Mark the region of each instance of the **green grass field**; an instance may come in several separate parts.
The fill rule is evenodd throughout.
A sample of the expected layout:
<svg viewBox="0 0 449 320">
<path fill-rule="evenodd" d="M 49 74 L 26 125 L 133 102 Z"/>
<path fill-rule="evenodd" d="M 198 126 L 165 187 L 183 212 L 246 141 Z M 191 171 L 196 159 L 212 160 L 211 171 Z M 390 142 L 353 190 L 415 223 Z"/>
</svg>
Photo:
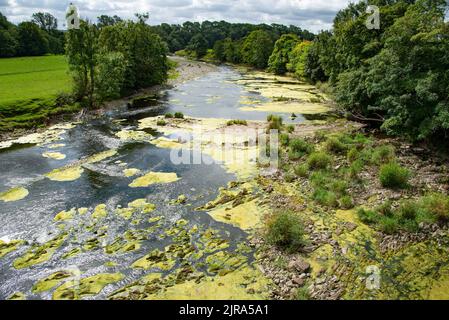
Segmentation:
<svg viewBox="0 0 449 320">
<path fill-rule="evenodd" d="M 64 56 L 44 56 L 40 57 L 31 57 L 0 59 L 0 131 L 8 131 L 17 128 L 31 128 L 41 125 L 52 116 L 67 113 L 73 112 L 79 109 L 79 106 L 56 106 L 55 99 L 59 93 L 70 92 L 72 86 L 71 79 L 68 73 L 68 65 Z"/>
<path fill-rule="evenodd" d="M 50 98 L 61 92 L 66 92 L 70 91 L 71 85 L 71 79 L 67 72 L 68 66 L 64 56 L 44 56 L 42 57 L 30 57 L 16 58 L 0 59 L 0 105 L 4 105 L 25 100 L 41 98 Z"/>
</svg>

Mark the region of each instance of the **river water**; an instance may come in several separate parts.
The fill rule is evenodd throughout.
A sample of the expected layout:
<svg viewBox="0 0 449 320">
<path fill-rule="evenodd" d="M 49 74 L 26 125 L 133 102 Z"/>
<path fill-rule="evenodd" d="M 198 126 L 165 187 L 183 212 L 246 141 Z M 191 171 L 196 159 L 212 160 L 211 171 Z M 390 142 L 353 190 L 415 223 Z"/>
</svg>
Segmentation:
<svg viewBox="0 0 449 320">
<path fill-rule="evenodd" d="M 57 141 L 37 144 L 16 144 L 0 150 L 0 193 L 19 186 L 26 188 L 30 194 L 22 200 L 7 202 L 0 201 L 0 239 L 5 242 L 13 240 L 24 240 L 26 244 L 0 258 L 0 299 L 5 299 L 17 292 L 23 293 L 27 299 L 51 299 L 52 291 L 33 292 L 32 287 L 39 280 L 59 270 L 77 269 L 84 277 L 102 273 L 120 273 L 124 275 L 118 282 L 108 286 L 98 294 L 89 295 L 88 299 L 104 299 L 113 291 L 133 282 L 148 272 L 130 267 L 132 263 L 155 248 L 164 248 L 171 240 L 160 235 L 183 218 L 186 222 L 186 228 L 197 227 L 201 230 L 213 229 L 229 245 L 226 250 L 233 252 L 238 244 L 247 241 L 247 234 L 240 229 L 214 220 L 206 212 L 194 210 L 217 197 L 219 189 L 237 178 L 218 164 L 174 165 L 170 160 L 170 149 L 161 149 L 147 142 L 120 139 L 115 135 L 122 130 L 136 130 L 139 119 L 179 111 L 190 117 L 259 120 L 265 120 L 268 113 L 240 111 L 242 99 L 270 100 L 238 83 L 244 76 L 235 70 L 220 66 L 219 70 L 160 93 L 161 98 L 156 106 L 131 111 L 124 106 L 108 112 L 100 118 L 65 128 Z M 156 207 L 152 217 L 162 217 L 160 224 L 139 238 L 138 249 L 115 254 L 107 254 L 103 248 L 129 230 L 138 231 L 151 229 L 151 222 L 139 216 L 134 219 L 123 219 L 110 214 L 98 223 L 92 223 L 85 214 L 61 223 L 53 220 L 58 212 L 84 208 L 91 213 L 98 205 L 105 205 L 107 211 L 112 211 L 116 208 L 124 208 L 137 199 L 144 199 Z M 178 180 L 171 183 L 155 184 L 142 188 L 130 188 L 129 184 L 134 179 L 123 175 L 124 168 L 138 169 L 142 172 L 159 172 L 176 173 Z M 70 181 L 54 181 L 47 178 L 45 174 L 109 150 L 117 151 L 99 159 L 83 165 L 81 176 Z M 22 268 L 14 268 L 14 262 L 31 250 L 46 244 L 62 233 L 68 235 L 47 258 Z M 44 152 L 57 152 L 67 157 L 59 160 L 43 157 Z M 188 205 L 177 205 L 170 202 L 184 194 L 188 200 Z M 303 116 L 299 115 L 293 122 L 305 121 Z M 281 114 L 286 120 L 291 114 Z M 246 253 L 250 262 L 252 254 Z M 203 266 L 198 264 L 197 269 L 202 270 Z"/>
</svg>

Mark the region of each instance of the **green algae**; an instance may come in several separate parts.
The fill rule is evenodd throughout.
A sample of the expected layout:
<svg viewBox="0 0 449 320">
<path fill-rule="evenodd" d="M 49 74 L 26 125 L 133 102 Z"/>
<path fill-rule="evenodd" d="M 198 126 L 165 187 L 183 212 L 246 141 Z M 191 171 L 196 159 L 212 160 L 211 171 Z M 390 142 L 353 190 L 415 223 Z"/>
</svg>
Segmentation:
<svg viewBox="0 0 449 320">
<path fill-rule="evenodd" d="M 242 255 L 230 253 L 225 251 L 220 251 L 216 253 L 207 257 L 205 261 L 206 261 L 208 268 L 208 272 L 212 274 L 217 274 L 222 276 L 234 271 L 247 262 L 247 257 Z"/>
<path fill-rule="evenodd" d="M 72 277 L 74 275 L 70 272 L 64 271 L 59 271 L 52 274 L 45 278 L 40 280 L 33 286 L 32 291 L 34 293 L 39 293 L 51 290 L 57 286 L 63 281 L 68 278 Z"/>
<path fill-rule="evenodd" d="M 113 149 L 98 153 L 94 155 L 81 160 L 73 164 L 68 165 L 54 170 L 44 176 L 53 181 L 62 182 L 67 182 L 74 181 L 80 178 L 84 170 L 82 166 L 86 164 L 91 164 L 96 163 L 111 157 L 117 153 L 117 150 Z"/>
<path fill-rule="evenodd" d="M 26 300 L 26 295 L 24 293 L 20 292 L 16 292 L 10 296 L 7 300 Z"/>
<path fill-rule="evenodd" d="M 38 246 L 34 246 L 30 249 L 22 256 L 13 261 L 13 266 L 17 269 L 21 269 L 29 267 L 34 265 L 43 263 L 49 260 L 53 255 L 56 250 L 64 243 L 68 236 L 68 233 L 64 233 L 49 241 L 44 244 Z"/>
<path fill-rule="evenodd" d="M 82 253 L 82 250 L 79 248 L 75 248 L 66 253 L 61 257 L 64 259 L 69 259 L 74 257 L 77 256 Z"/>
<path fill-rule="evenodd" d="M 16 250 L 26 242 L 22 240 L 14 240 L 7 242 L 0 240 L 0 258 L 1 258 L 10 253 Z"/>
<path fill-rule="evenodd" d="M 128 168 L 130 169 L 124 169 L 123 172 L 126 178 L 127 177 L 132 177 L 137 175 L 140 174 L 141 171 L 138 169 L 132 168 Z"/>
<path fill-rule="evenodd" d="M 122 280 L 125 277 L 120 273 L 104 273 L 81 279 L 79 281 L 75 280 L 68 281 L 63 284 L 56 289 L 53 294 L 53 300 L 76 300 L 81 298 L 85 296 L 96 295 L 100 293 L 106 286 L 117 282 Z"/>
<path fill-rule="evenodd" d="M 166 253 L 156 249 L 151 252 L 140 259 L 136 261 L 132 264 L 132 268 L 139 268 L 147 270 L 153 268 L 158 269 L 164 271 L 168 271 L 172 269 L 175 265 L 176 261 L 167 254 Z"/>
<path fill-rule="evenodd" d="M 63 211 L 59 213 L 54 217 L 54 221 L 56 222 L 61 221 L 65 221 L 73 219 L 74 216 L 76 212 L 76 209 L 74 208 L 69 211 Z"/>
<path fill-rule="evenodd" d="M 93 212 L 91 216 L 94 219 L 102 219 L 106 217 L 108 213 L 106 209 L 106 205 L 105 204 L 101 204 L 97 206 L 96 207 Z"/>
<path fill-rule="evenodd" d="M 147 187 L 154 184 L 165 184 L 175 182 L 179 180 L 179 179 L 176 173 L 153 172 L 150 172 L 145 175 L 134 180 L 129 186 L 133 188 Z"/>
<path fill-rule="evenodd" d="M 0 200 L 6 202 L 13 202 L 21 200 L 27 197 L 29 193 L 28 190 L 22 187 L 16 187 L 2 193 L 0 193 Z"/>
</svg>

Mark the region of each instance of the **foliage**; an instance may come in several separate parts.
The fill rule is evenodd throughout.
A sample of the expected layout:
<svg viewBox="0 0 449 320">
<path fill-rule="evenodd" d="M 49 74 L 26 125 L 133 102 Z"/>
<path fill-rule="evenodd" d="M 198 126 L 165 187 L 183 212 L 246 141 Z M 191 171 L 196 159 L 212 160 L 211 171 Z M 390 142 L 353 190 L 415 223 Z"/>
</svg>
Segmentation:
<svg viewBox="0 0 449 320">
<path fill-rule="evenodd" d="M 382 186 L 387 188 L 398 189 L 402 189 L 407 187 L 410 174 L 409 170 L 400 166 L 400 165 L 394 162 L 382 165 L 379 171 L 379 178 Z"/>
<path fill-rule="evenodd" d="M 288 70 L 294 73 L 296 77 L 301 79 L 307 77 L 306 68 L 308 53 L 310 49 L 311 45 L 311 41 L 304 41 L 297 44 L 290 53 L 289 56 L 290 62 L 288 66 Z"/>
<path fill-rule="evenodd" d="M 424 224 L 441 223 L 447 223 L 449 220 L 449 196 L 439 193 L 432 193 L 414 200 L 409 200 L 403 201 L 395 208 L 388 202 L 372 210 L 361 208 L 357 212 L 360 219 L 363 223 L 376 226 L 380 230 L 385 233 L 390 234 L 396 233 L 400 231 L 417 232 Z"/>
<path fill-rule="evenodd" d="M 304 233 L 304 229 L 302 223 L 300 219 L 294 212 L 288 211 L 284 211 L 279 213 L 273 214 L 267 225 L 267 229 L 266 238 L 268 242 L 281 248 L 291 253 L 296 252 L 305 245 Z"/>
<path fill-rule="evenodd" d="M 266 68 L 268 64 L 268 60 L 273 50 L 273 40 L 269 33 L 265 31 L 261 30 L 257 30 L 250 33 L 245 39 L 241 47 L 241 51 L 242 61 L 247 64 L 256 68 L 262 69 Z"/>
<path fill-rule="evenodd" d="M 314 153 L 313 153 L 308 157 L 307 162 L 308 165 L 311 170 L 316 170 L 327 169 L 330 165 L 332 161 L 331 157 L 325 153 L 321 152 L 316 152 Z"/>
<path fill-rule="evenodd" d="M 184 114 L 180 112 L 176 112 L 174 115 L 174 118 L 179 119 L 184 119 Z"/>
<path fill-rule="evenodd" d="M 291 34 L 283 34 L 276 42 L 274 46 L 274 50 L 269 58 L 268 65 L 268 70 L 277 74 L 283 74 L 287 72 L 287 66 L 290 61 L 290 54 L 299 41 L 300 41 L 297 35 Z"/>
<path fill-rule="evenodd" d="M 236 125 L 246 126 L 248 125 L 246 120 L 231 120 L 227 122 L 227 126 L 231 126 Z"/>
</svg>

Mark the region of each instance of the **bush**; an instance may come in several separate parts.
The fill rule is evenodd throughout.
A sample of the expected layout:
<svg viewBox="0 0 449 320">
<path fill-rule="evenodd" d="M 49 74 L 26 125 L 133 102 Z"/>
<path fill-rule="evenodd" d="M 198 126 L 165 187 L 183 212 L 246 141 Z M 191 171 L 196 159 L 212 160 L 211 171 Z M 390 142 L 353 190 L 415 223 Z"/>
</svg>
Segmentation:
<svg viewBox="0 0 449 320">
<path fill-rule="evenodd" d="M 311 154 L 308 159 L 307 162 L 308 165 L 311 170 L 327 169 L 330 165 L 332 161 L 332 158 L 328 155 L 324 153 L 320 152 L 316 152 Z"/>
<path fill-rule="evenodd" d="M 301 164 L 303 165 L 299 165 L 294 168 L 294 171 L 297 176 L 305 178 L 308 177 L 309 172 L 309 168 L 308 168 L 307 164 Z"/>
<path fill-rule="evenodd" d="M 347 148 L 345 144 L 340 141 L 339 139 L 335 138 L 329 138 L 326 142 L 325 146 L 325 150 L 331 153 L 338 154 L 340 154 L 346 152 Z"/>
<path fill-rule="evenodd" d="M 325 190 L 326 189 L 319 188 L 317 189 L 316 189 L 313 195 L 314 200 L 318 202 L 320 204 L 324 206 L 333 207 L 335 208 L 339 206 L 338 205 L 337 197 L 334 192 Z"/>
<path fill-rule="evenodd" d="M 184 119 L 184 114 L 180 112 L 176 112 L 174 115 L 174 118 L 179 119 Z"/>
<path fill-rule="evenodd" d="M 380 219 L 380 215 L 376 212 L 372 210 L 368 210 L 363 208 L 360 208 L 357 212 L 357 214 L 360 220 L 361 221 L 366 224 L 373 224 L 378 223 Z"/>
<path fill-rule="evenodd" d="M 231 120 L 227 122 L 227 126 L 239 125 L 246 126 L 247 126 L 247 121 L 245 120 Z"/>
<path fill-rule="evenodd" d="M 167 125 L 166 121 L 162 120 L 158 120 L 157 122 L 157 126 L 166 126 Z"/>
<path fill-rule="evenodd" d="M 287 132 L 289 133 L 293 133 L 295 130 L 295 126 L 293 125 L 288 125 L 287 128 Z"/>
<path fill-rule="evenodd" d="M 280 144 L 285 147 L 289 145 L 290 141 L 290 139 L 289 135 L 284 133 L 280 135 Z"/>
<path fill-rule="evenodd" d="M 266 120 L 270 123 L 269 124 L 268 130 L 276 130 L 280 131 L 281 130 L 283 125 L 283 121 L 282 117 L 273 115 L 269 115 Z"/>
<path fill-rule="evenodd" d="M 355 206 L 354 205 L 352 197 L 347 195 L 348 196 L 342 196 L 344 197 L 340 198 L 339 203 L 340 208 L 344 209 L 346 210 L 351 209 Z"/>
<path fill-rule="evenodd" d="M 267 235 L 266 233 L 267 240 L 270 244 L 275 245 L 287 251 L 292 253 L 297 251 L 305 245 L 304 234 L 304 229 L 301 220 L 296 215 L 296 214 L 290 211 L 285 211 L 274 215 L 268 223 L 267 228 Z"/>
<path fill-rule="evenodd" d="M 394 217 L 386 217 L 382 216 L 384 217 L 380 217 L 379 222 L 379 227 L 381 231 L 387 234 L 393 234 L 397 232 L 400 228 L 398 220 Z"/>
<path fill-rule="evenodd" d="M 421 205 L 425 213 L 426 213 L 438 221 L 445 222 L 449 221 L 449 197 L 445 195 L 437 193 L 433 193 L 422 198 Z"/>
<path fill-rule="evenodd" d="M 302 139 L 297 138 L 290 141 L 289 146 L 290 149 L 289 156 L 290 159 L 295 160 L 300 158 L 307 154 L 309 154 L 314 151 L 314 147 L 303 139 Z"/>
<path fill-rule="evenodd" d="M 372 162 L 379 165 L 391 162 L 395 159 L 395 149 L 393 146 L 389 145 L 384 145 L 386 146 L 381 146 L 374 149 L 372 155 Z"/>
<path fill-rule="evenodd" d="M 166 115 L 165 113 L 165 118 L 168 119 L 169 119 L 173 118 L 173 114 L 169 113 L 167 113 Z"/>
<path fill-rule="evenodd" d="M 356 147 L 352 147 L 347 153 L 347 159 L 352 163 L 358 159 L 360 158 L 360 153 Z"/>
<path fill-rule="evenodd" d="M 407 187 L 410 174 L 409 170 L 400 166 L 399 164 L 393 162 L 388 164 L 383 165 L 380 169 L 379 174 L 380 181 L 382 186 L 386 188 L 398 189 L 402 189 Z"/>
</svg>

